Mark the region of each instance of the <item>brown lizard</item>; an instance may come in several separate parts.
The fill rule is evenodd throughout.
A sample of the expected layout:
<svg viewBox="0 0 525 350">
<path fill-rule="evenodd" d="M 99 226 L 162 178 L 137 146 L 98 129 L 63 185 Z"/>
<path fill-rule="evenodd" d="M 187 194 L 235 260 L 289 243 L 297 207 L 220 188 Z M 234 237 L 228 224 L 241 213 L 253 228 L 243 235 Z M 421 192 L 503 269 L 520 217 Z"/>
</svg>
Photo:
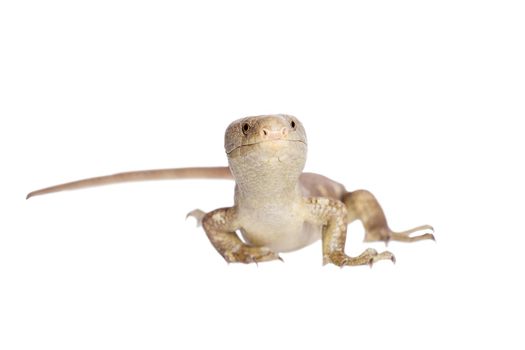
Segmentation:
<svg viewBox="0 0 525 350">
<path fill-rule="evenodd" d="M 340 266 L 351 265 L 370 265 L 379 260 L 396 260 L 390 251 L 379 252 L 369 248 L 357 257 L 350 257 L 344 252 L 348 224 L 359 219 L 365 228 L 365 241 L 397 241 L 410 242 L 435 238 L 430 232 L 411 237 L 413 232 L 425 230 L 433 232 L 433 228 L 427 224 L 402 232 L 394 232 L 389 227 L 382 209 L 374 196 L 366 190 L 348 192 L 343 185 L 321 175 L 303 172 L 307 151 L 307 140 L 303 125 L 297 118 L 287 115 L 250 116 L 234 121 L 228 127 L 225 134 L 225 149 L 230 167 L 216 167 L 164 169 L 129 172 L 81 180 L 46 188 L 29 193 L 26 198 L 59 191 L 130 181 L 195 178 L 219 178 L 236 180 L 234 207 L 217 209 L 208 213 L 198 210 L 188 213 L 201 223 L 211 243 L 227 262 L 253 263 L 281 259 L 278 254 L 300 249 L 322 238 L 323 262 Z M 238 237 L 239 232 L 244 241 Z"/>
</svg>

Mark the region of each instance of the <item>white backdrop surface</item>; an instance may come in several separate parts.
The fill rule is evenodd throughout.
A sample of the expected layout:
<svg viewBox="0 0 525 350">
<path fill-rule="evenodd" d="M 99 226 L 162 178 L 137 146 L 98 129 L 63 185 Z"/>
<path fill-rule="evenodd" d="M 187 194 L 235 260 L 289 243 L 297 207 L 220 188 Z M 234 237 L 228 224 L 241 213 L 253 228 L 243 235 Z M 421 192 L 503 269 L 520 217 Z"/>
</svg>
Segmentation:
<svg viewBox="0 0 525 350">
<path fill-rule="evenodd" d="M 365 2 L 335 1 L 190 1 L 91 1 L 86 3 L 63 1 L 5 1 L 0 6 L 0 144 L 2 164 L 0 195 L 0 349 L 51 349 L 356 348 L 437 349 L 467 347 L 522 349 L 524 240 L 523 209 L 525 84 L 524 9 L 519 1 L 387 1 Z M 282 257 L 286 261 L 249 265 L 227 265 L 207 241 L 206 235 L 184 216 L 194 208 L 208 210 L 232 204 L 233 184 L 225 181 L 189 181 L 130 184 L 24 199 L 28 191 L 69 180 L 129 170 L 226 164 L 222 132 L 231 121 L 246 115 L 290 113 L 302 120 L 309 136 L 309 159 L 305 170 L 323 173 L 345 184 L 350 189 L 367 188 L 380 199 L 392 227 L 400 230 L 419 224 L 433 224 L 438 243 L 389 244 L 399 263 L 380 262 L 371 269 L 322 267 L 320 243 Z M 362 226 L 351 224 L 346 251 L 356 255 L 369 246 L 383 251 L 383 244 L 364 244 Z"/>
</svg>

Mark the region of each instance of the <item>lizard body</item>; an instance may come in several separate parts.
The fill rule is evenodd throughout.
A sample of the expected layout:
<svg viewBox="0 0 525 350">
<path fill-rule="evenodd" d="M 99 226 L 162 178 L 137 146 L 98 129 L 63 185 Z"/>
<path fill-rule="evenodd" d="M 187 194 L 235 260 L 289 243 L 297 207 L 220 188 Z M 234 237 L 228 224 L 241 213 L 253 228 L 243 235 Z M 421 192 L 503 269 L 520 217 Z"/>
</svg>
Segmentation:
<svg viewBox="0 0 525 350">
<path fill-rule="evenodd" d="M 347 224 L 360 219 L 365 229 L 365 241 L 384 241 L 395 240 L 409 242 L 434 238 L 433 233 L 425 233 L 418 236 L 410 236 L 414 232 L 424 230 L 434 231 L 431 226 L 425 225 L 402 232 L 394 232 L 388 226 L 384 213 L 374 196 L 366 190 L 348 192 L 343 185 L 321 175 L 303 172 L 307 151 L 307 141 L 304 127 L 297 118 L 287 115 L 271 115 L 242 118 L 231 123 L 225 132 L 225 147 L 230 167 L 161 169 L 122 173 L 77 181 L 55 186 L 32 192 L 27 197 L 65 190 L 130 181 L 195 178 L 235 179 L 234 207 L 219 209 L 206 213 L 197 209 L 187 215 L 196 217 L 216 250 L 229 262 L 251 263 L 280 259 L 278 253 L 298 250 L 322 238 L 324 264 L 331 263 L 339 266 L 372 264 L 377 261 L 386 259 L 395 260 L 394 255 L 387 251 L 379 253 L 369 248 L 357 257 L 347 256 L 344 251 Z M 237 233 L 245 240 L 240 239 Z"/>
</svg>

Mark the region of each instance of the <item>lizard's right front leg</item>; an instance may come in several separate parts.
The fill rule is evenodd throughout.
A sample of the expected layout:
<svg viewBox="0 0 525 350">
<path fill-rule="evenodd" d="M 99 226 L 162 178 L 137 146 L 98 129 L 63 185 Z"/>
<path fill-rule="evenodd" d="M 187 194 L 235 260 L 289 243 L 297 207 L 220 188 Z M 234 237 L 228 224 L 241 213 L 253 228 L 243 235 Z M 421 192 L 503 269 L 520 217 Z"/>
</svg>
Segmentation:
<svg viewBox="0 0 525 350">
<path fill-rule="evenodd" d="M 202 225 L 208 237 L 212 244 L 228 263 L 232 262 L 249 263 L 255 263 L 280 259 L 279 255 L 266 247 L 258 247 L 248 245 L 242 242 L 235 231 L 239 229 L 236 218 L 236 212 L 235 208 L 221 208 L 206 214 L 202 220 Z"/>
</svg>

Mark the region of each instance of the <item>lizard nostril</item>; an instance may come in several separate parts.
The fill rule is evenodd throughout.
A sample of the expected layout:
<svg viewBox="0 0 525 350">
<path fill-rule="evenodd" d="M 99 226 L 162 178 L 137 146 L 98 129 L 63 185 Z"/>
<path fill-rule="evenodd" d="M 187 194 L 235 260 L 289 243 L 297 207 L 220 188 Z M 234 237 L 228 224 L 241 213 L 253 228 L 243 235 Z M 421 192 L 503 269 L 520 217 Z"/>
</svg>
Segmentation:
<svg viewBox="0 0 525 350">
<path fill-rule="evenodd" d="M 274 130 L 270 128 L 261 128 L 259 132 L 260 137 L 263 139 L 269 139 L 273 140 L 274 139 L 278 139 L 283 137 L 287 137 L 289 132 L 289 128 L 287 127 L 283 127 L 285 128 Z"/>
</svg>

